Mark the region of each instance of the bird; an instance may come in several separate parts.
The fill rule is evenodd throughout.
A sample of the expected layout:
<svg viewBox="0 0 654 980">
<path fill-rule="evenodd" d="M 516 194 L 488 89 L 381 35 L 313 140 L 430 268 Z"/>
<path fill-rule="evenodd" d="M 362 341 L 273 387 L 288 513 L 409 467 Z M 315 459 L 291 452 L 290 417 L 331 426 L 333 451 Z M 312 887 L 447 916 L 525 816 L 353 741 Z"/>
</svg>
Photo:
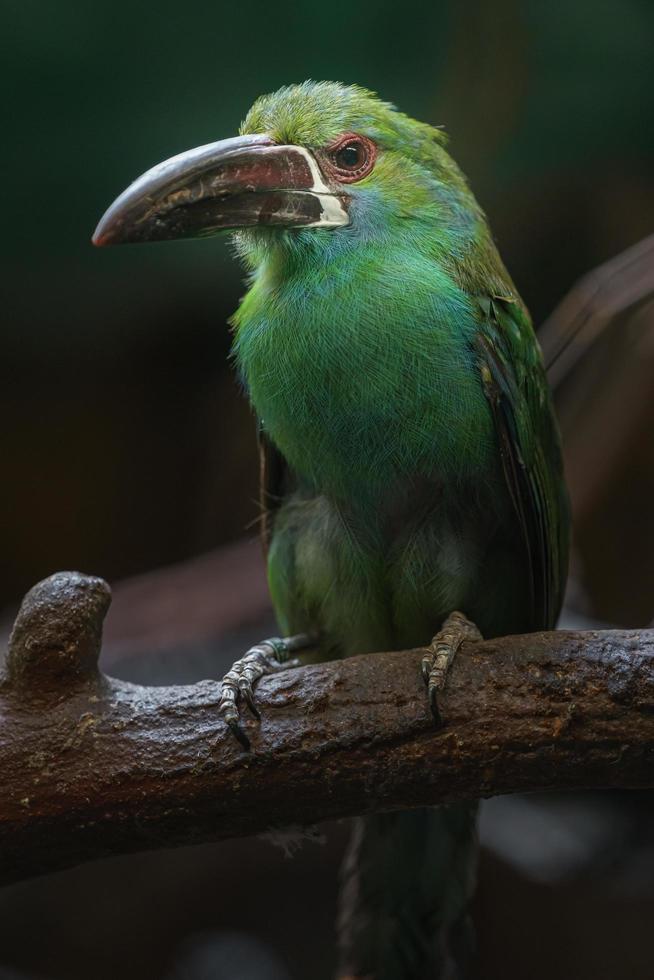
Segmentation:
<svg viewBox="0 0 654 980">
<path fill-rule="evenodd" d="M 281 632 L 247 651 L 223 678 L 218 711 L 246 752 L 251 748 L 246 727 L 257 724 L 256 683 L 261 676 L 297 664 L 296 654 L 309 649 L 325 660 L 388 649 L 424 647 L 422 672 L 435 725 L 447 725 L 447 677 L 462 642 L 555 627 L 567 575 L 570 519 L 558 428 L 540 351 L 529 315 L 500 257 L 485 215 L 449 152 L 444 129 L 413 119 L 365 88 L 351 84 L 305 81 L 256 99 L 237 136 L 182 152 L 147 171 L 120 195 L 101 219 L 93 240 L 98 245 L 212 236 L 227 230 L 247 275 L 247 291 L 231 320 L 234 361 L 258 420 L 261 470 L 261 518 L 270 593 Z M 473 944 L 469 913 L 476 873 L 475 804 L 461 803 L 359 817 L 343 870 L 340 976 L 394 980 L 463 975 Z"/>
</svg>

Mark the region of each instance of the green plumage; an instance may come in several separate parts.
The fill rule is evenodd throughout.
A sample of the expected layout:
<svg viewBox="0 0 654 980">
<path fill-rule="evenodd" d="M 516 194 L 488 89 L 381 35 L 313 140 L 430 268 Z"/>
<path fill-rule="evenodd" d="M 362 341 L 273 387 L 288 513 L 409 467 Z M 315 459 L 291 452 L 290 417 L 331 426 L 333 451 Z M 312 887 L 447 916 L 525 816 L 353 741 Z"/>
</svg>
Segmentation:
<svg viewBox="0 0 654 980">
<path fill-rule="evenodd" d="M 288 466 L 277 468 L 270 504 L 277 508 L 269 556 L 270 585 L 282 628 L 291 632 L 320 627 L 326 652 L 344 654 L 427 642 L 451 610 L 461 607 L 487 636 L 552 626 L 560 605 L 566 556 L 566 505 L 557 434 L 540 355 L 528 316 L 496 251 L 484 217 L 444 146 L 443 132 L 408 119 L 361 89 L 308 82 L 261 99 L 246 118 L 242 132 L 269 132 L 276 140 L 319 148 L 342 131 L 364 132 L 376 141 L 381 153 L 371 176 L 349 189 L 354 198 L 352 224 L 340 230 L 242 231 L 236 241 L 253 274 L 252 285 L 233 320 L 236 333 L 234 353 L 267 438 Z"/>
<path fill-rule="evenodd" d="M 251 273 L 251 285 L 234 319 L 236 361 L 263 426 L 270 587 L 281 628 L 288 633 L 319 629 L 323 654 L 330 657 L 427 644 L 452 609 L 461 609 L 487 637 L 554 626 L 560 606 L 566 575 L 568 520 L 557 430 L 538 346 L 526 311 L 496 251 L 485 218 L 444 146 L 444 133 L 406 117 L 361 88 L 307 82 L 258 100 L 243 124 L 242 133 L 268 133 L 278 142 L 320 149 L 344 132 L 362 133 L 375 142 L 379 155 L 370 176 L 351 186 L 350 224 L 340 229 L 246 229 L 235 234 L 237 247 Z M 470 889 L 470 824 L 468 808 L 405 816 L 384 817 L 369 821 L 369 840 L 382 847 L 384 834 L 391 835 L 394 859 L 367 846 L 358 941 L 366 967 L 379 980 L 421 976 L 434 962 L 427 928 L 460 921 Z M 421 924 L 422 940 L 405 943 L 395 925 L 403 918 Z"/>
</svg>

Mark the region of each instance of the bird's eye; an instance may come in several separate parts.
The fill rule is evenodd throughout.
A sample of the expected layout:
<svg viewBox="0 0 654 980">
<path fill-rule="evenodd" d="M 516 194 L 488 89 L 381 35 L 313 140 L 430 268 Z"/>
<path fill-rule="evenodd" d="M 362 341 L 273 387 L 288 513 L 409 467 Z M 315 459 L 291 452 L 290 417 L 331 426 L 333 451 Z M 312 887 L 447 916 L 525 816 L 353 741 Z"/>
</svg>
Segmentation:
<svg viewBox="0 0 654 980">
<path fill-rule="evenodd" d="M 359 142 L 352 142 L 340 148 L 334 155 L 335 162 L 340 169 L 347 170 L 351 170 L 358 169 L 364 160 L 364 150 L 362 146 Z"/>
<path fill-rule="evenodd" d="M 366 137 L 351 133 L 345 133 L 327 150 L 329 167 L 334 177 L 341 182 L 351 183 L 362 179 L 370 173 L 374 166 L 376 155 L 376 148 L 374 143 Z"/>
</svg>

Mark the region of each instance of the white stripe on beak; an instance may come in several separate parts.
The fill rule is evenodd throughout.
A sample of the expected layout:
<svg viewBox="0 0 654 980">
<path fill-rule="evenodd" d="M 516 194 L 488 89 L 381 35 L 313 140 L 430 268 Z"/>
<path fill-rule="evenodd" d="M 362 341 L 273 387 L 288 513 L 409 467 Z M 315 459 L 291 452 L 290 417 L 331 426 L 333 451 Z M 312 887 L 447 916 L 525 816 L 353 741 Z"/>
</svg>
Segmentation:
<svg viewBox="0 0 654 980">
<path fill-rule="evenodd" d="M 303 156 L 307 163 L 313 179 L 313 184 L 309 191 L 320 200 L 321 214 L 319 219 L 301 227 L 321 227 L 330 228 L 348 225 L 350 221 L 348 213 L 343 206 L 339 197 L 331 192 L 325 181 L 318 165 L 312 153 L 303 147 L 295 146 L 296 152 Z"/>
</svg>

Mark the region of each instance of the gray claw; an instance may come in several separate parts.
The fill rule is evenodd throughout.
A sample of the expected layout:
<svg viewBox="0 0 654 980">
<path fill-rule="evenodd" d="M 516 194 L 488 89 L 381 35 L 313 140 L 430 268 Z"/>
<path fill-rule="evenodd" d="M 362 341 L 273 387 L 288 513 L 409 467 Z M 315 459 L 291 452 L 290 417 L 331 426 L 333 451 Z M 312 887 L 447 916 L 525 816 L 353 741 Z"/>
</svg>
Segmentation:
<svg viewBox="0 0 654 980">
<path fill-rule="evenodd" d="M 249 683 L 245 683 L 241 686 L 239 683 L 240 694 L 244 699 L 251 713 L 257 721 L 261 721 L 261 715 L 258 708 L 255 703 L 252 689 Z"/>
<path fill-rule="evenodd" d="M 428 688 L 428 696 L 431 712 L 437 726 L 441 726 L 443 721 L 437 696 L 444 691 L 447 679 L 452 663 L 461 644 L 466 641 L 479 641 L 482 637 L 477 627 L 462 612 L 454 611 L 446 619 L 441 629 L 433 639 L 421 662 L 422 674 Z"/>
<path fill-rule="evenodd" d="M 288 638 L 273 638 L 265 640 L 249 649 L 242 659 L 235 662 L 223 678 L 222 683 L 218 711 L 234 736 L 245 751 L 250 751 L 251 747 L 249 739 L 239 724 L 240 718 L 239 701 L 244 700 L 255 720 L 261 721 L 261 715 L 254 698 L 253 687 L 261 677 L 285 668 L 299 665 L 299 659 L 289 660 L 289 653 L 313 645 L 316 641 L 316 634 L 298 634 Z"/>
<path fill-rule="evenodd" d="M 431 713 L 435 724 L 438 728 L 442 727 L 443 721 L 438 700 L 438 691 L 436 687 L 429 687 L 429 701 Z"/>
<path fill-rule="evenodd" d="M 234 736 L 243 748 L 244 750 L 249 752 L 251 749 L 251 745 L 247 736 L 240 726 L 237 721 L 227 721 L 226 723 Z"/>
</svg>

